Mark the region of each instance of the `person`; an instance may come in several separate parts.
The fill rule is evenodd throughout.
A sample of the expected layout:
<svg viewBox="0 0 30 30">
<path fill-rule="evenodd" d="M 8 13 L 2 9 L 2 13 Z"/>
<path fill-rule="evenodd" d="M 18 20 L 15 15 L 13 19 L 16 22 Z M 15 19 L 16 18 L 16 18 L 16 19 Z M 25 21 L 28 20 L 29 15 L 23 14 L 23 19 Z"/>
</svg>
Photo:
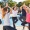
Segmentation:
<svg viewBox="0 0 30 30">
<path fill-rule="evenodd" d="M 20 15 L 20 20 L 22 22 L 21 25 L 23 26 L 23 30 L 24 30 L 25 24 L 28 24 L 25 21 L 26 20 L 26 12 L 24 8 L 25 8 L 24 6 L 26 6 L 24 2 L 23 6 L 20 7 L 20 10 L 23 13 Z M 24 22 L 25 22 L 25 23 Z"/>
<path fill-rule="evenodd" d="M 30 30 L 30 8 L 28 6 L 27 10 L 28 9 L 26 12 L 26 21 L 29 25 L 29 30 Z"/>
<path fill-rule="evenodd" d="M 2 21 L 2 9 L 0 5 L 0 24 L 2 23 L 1 19 Z"/>
<path fill-rule="evenodd" d="M 12 13 L 13 15 L 12 19 L 13 21 L 13 26 L 16 30 L 15 23 L 19 20 L 17 18 L 17 14 L 18 12 L 16 8 L 17 7 L 13 7 Z"/>
<path fill-rule="evenodd" d="M 24 7 L 22 7 L 22 18 L 23 20 L 22 20 L 22 24 L 21 25 L 23 25 L 23 30 L 24 30 L 25 24 L 28 24 L 25 21 L 26 20 L 26 11 L 25 10 Z M 25 23 L 24 23 L 25 22 Z"/>
<path fill-rule="evenodd" d="M 3 8 L 2 14 L 2 18 L 4 21 L 3 30 L 8 30 L 6 29 L 10 30 L 9 25 L 10 27 L 10 22 L 9 17 L 10 13 L 9 13 L 7 8 Z"/>
<path fill-rule="evenodd" d="M 19 19 L 22 23 L 22 6 L 21 5 L 19 12 L 20 12 L 20 16 Z"/>
<path fill-rule="evenodd" d="M 29 25 L 29 30 L 30 30 L 30 8 L 25 5 L 24 8 L 26 12 L 26 19 L 22 24 L 24 25 L 28 23 Z"/>
</svg>

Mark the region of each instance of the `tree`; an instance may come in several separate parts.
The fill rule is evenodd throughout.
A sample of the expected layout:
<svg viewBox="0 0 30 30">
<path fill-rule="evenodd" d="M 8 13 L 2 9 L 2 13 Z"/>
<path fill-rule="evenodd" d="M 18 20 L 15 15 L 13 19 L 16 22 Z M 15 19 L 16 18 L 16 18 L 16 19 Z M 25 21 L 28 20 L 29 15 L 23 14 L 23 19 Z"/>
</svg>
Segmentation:
<svg viewBox="0 0 30 30">
<path fill-rule="evenodd" d="M 12 7 L 17 3 L 12 1 L 13 0 L 8 0 L 9 7 L 10 6 Z"/>
<path fill-rule="evenodd" d="M 20 2 L 17 4 L 17 7 L 23 6 L 21 5 L 24 3 Z"/>
<path fill-rule="evenodd" d="M 30 0 L 26 0 L 26 1 L 30 1 Z"/>
<path fill-rule="evenodd" d="M 28 7 L 30 3 L 30 1 L 26 1 L 22 2 L 25 3 Z"/>
<path fill-rule="evenodd" d="M 0 5 L 3 5 L 3 2 L 0 2 Z"/>
</svg>

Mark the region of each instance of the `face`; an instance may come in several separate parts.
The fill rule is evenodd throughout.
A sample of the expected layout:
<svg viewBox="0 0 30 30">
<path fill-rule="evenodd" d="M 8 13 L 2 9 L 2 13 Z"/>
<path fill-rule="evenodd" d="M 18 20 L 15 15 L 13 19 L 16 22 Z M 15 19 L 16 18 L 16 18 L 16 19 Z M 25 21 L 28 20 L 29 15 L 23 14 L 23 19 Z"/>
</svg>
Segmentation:
<svg viewBox="0 0 30 30">
<path fill-rule="evenodd" d="M 17 10 L 16 6 L 14 9 L 15 10 Z"/>
<path fill-rule="evenodd" d="M 23 9 L 27 10 L 28 7 L 26 6 L 24 6 Z"/>
</svg>

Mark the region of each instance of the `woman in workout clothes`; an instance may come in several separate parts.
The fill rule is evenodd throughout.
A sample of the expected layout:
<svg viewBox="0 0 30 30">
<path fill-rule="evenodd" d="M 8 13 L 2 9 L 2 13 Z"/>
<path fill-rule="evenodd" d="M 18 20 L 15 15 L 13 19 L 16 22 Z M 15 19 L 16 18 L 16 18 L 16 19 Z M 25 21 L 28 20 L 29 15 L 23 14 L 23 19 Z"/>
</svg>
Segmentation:
<svg viewBox="0 0 30 30">
<path fill-rule="evenodd" d="M 15 23 L 19 20 L 17 18 L 17 14 L 18 12 L 17 7 L 13 7 L 12 13 L 13 15 L 12 19 L 13 21 L 13 26 L 16 30 Z"/>
<path fill-rule="evenodd" d="M 30 8 L 25 5 L 24 8 L 26 12 L 26 19 L 24 23 L 23 24 L 23 25 L 28 23 L 29 25 L 29 30 L 30 30 Z"/>
<path fill-rule="evenodd" d="M 9 29 L 10 25 L 10 19 L 9 21 L 10 10 L 9 12 L 7 7 L 6 7 L 4 8 L 3 9 L 2 14 L 2 18 L 4 21 L 3 30 L 10 30 L 10 27 Z"/>
</svg>

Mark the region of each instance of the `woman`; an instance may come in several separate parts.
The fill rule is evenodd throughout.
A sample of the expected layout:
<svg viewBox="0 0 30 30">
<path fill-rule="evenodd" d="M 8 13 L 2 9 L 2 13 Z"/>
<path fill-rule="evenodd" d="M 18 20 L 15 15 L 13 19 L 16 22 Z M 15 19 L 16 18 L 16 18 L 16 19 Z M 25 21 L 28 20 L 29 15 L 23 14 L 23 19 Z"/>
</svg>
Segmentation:
<svg viewBox="0 0 30 30">
<path fill-rule="evenodd" d="M 4 8 L 3 9 L 2 14 L 2 18 L 4 21 L 3 30 L 8 30 L 6 29 L 10 30 L 9 26 L 10 28 L 10 22 L 9 17 L 10 13 L 8 12 L 8 8 L 6 7 Z"/>
<path fill-rule="evenodd" d="M 12 11 L 13 17 L 12 18 L 13 22 L 13 26 L 16 30 L 15 23 L 19 20 L 17 18 L 17 14 L 18 12 L 16 7 L 14 7 Z"/>
<path fill-rule="evenodd" d="M 29 25 L 29 30 L 30 30 L 30 8 L 25 5 L 24 8 L 26 12 L 26 19 L 22 24 L 24 25 L 28 23 Z"/>
<path fill-rule="evenodd" d="M 29 25 L 29 30 L 30 30 L 30 8 L 28 6 L 29 10 L 28 8 L 26 16 L 26 21 Z"/>
</svg>

